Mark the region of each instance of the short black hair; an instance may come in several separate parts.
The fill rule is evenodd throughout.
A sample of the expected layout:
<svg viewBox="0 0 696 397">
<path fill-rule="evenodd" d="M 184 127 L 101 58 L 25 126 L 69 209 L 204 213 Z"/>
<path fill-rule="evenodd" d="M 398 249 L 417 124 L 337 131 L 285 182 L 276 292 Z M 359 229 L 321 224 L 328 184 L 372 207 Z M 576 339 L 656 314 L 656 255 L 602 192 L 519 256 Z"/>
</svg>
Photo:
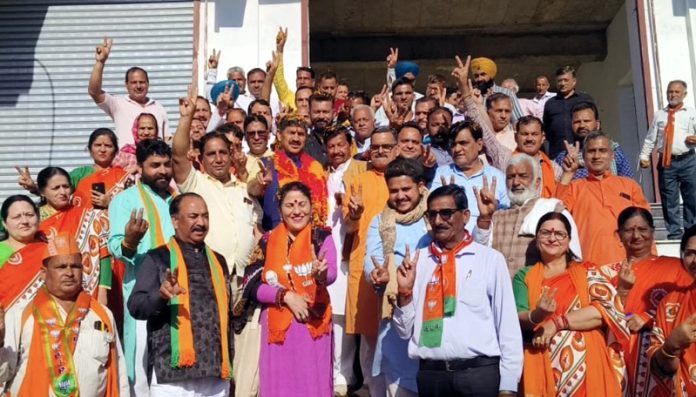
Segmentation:
<svg viewBox="0 0 696 397">
<path fill-rule="evenodd" d="M 239 139 L 243 139 L 244 135 L 244 133 L 236 124 L 228 122 L 216 128 L 214 131 L 218 133 L 224 134 L 231 133 L 236 137 Z"/>
<path fill-rule="evenodd" d="M 396 79 L 393 83 L 391 87 L 391 90 L 392 94 L 393 94 L 397 87 L 401 86 L 402 85 L 409 85 L 413 90 L 414 86 L 412 81 L 402 77 L 403 78 Z"/>
<path fill-rule="evenodd" d="M 319 79 L 320 81 L 330 79 L 336 79 L 338 84 L 338 79 L 337 74 L 331 71 L 327 71 L 320 74 Z"/>
<path fill-rule="evenodd" d="M 398 157 L 389 163 L 384 173 L 385 179 L 387 182 L 392 178 L 404 176 L 410 177 L 415 183 L 424 182 L 424 170 L 421 161 L 400 157 Z"/>
<path fill-rule="evenodd" d="M 266 72 L 263 69 L 259 68 L 253 68 L 247 72 L 247 78 L 249 81 L 251 74 L 261 73 L 265 76 L 266 76 Z"/>
<path fill-rule="evenodd" d="M 349 145 L 352 144 L 353 139 L 351 134 L 348 128 L 341 126 L 331 130 L 328 134 L 325 139 L 325 144 L 328 145 L 328 142 L 336 137 L 343 135 L 346 139 Z"/>
<path fill-rule="evenodd" d="M 255 105 L 260 104 L 267 107 L 271 110 L 271 115 L 272 113 L 272 109 L 270 104 L 267 100 L 263 99 L 254 99 L 249 105 L 247 111 L 248 114 L 252 114 L 252 110 Z"/>
<path fill-rule="evenodd" d="M 301 66 L 296 69 L 296 74 L 299 72 L 306 72 L 310 73 L 311 79 L 315 79 L 315 72 L 311 67 L 305 66 Z"/>
<path fill-rule="evenodd" d="M 416 100 L 416 105 L 423 103 L 432 102 L 434 106 L 434 107 L 438 107 L 439 105 L 438 101 L 434 98 L 425 96 Z"/>
<path fill-rule="evenodd" d="M 16 194 L 8 197 L 4 200 L 0 209 L 0 217 L 3 221 L 7 221 L 9 210 L 13 203 L 20 202 L 25 202 L 31 205 L 32 208 L 37 217 L 39 216 L 39 210 L 37 206 L 31 198 L 26 195 L 20 194 Z"/>
<path fill-rule="evenodd" d="M 398 138 L 398 134 L 402 131 L 407 128 L 410 128 L 415 129 L 420 132 L 421 136 L 423 135 L 423 132 L 416 121 L 409 121 L 405 123 L 404 123 L 398 131 L 397 136 L 397 140 Z"/>
<path fill-rule="evenodd" d="M 545 132 L 543 121 L 537 117 L 529 115 L 519 118 L 515 126 L 515 133 L 519 132 L 520 127 L 523 126 L 535 123 L 539 125 L 543 134 L 544 130 Z"/>
<path fill-rule="evenodd" d="M 350 91 L 348 95 L 349 100 L 350 99 L 355 99 L 359 98 L 362 100 L 363 104 L 369 105 L 371 101 L 370 97 L 369 96 L 365 91 L 361 90 L 357 90 L 355 91 Z"/>
<path fill-rule="evenodd" d="M 388 126 L 382 126 L 374 129 L 371 134 L 371 137 L 377 134 L 388 133 L 386 134 L 391 134 L 395 142 L 397 142 L 398 138 L 397 137 L 397 133 L 395 129 Z"/>
<path fill-rule="evenodd" d="M 115 151 L 118 151 L 118 140 L 116 135 L 112 129 L 106 128 L 96 128 L 90 135 L 88 139 L 88 144 L 87 148 L 91 150 L 92 146 L 98 137 L 102 136 L 107 136 L 111 142 L 114 147 Z"/>
<path fill-rule="evenodd" d="M 453 118 L 453 114 L 451 110 L 446 107 L 442 106 L 438 106 L 434 108 L 429 111 L 428 116 L 428 121 L 430 121 L 431 117 L 438 113 L 444 113 L 448 115 L 451 123 Z"/>
<path fill-rule="evenodd" d="M 333 104 L 334 102 L 334 97 L 329 94 L 325 92 L 319 91 L 317 91 L 311 95 L 309 99 L 310 107 L 313 102 L 329 102 Z"/>
<path fill-rule="evenodd" d="M 466 193 L 463 187 L 455 184 L 450 184 L 441 186 L 430 192 L 427 199 L 427 205 L 429 210 L 432 202 L 436 199 L 443 197 L 449 196 L 454 199 L 455 205 L 458 210 L 464 210 L 468 209 L 468 202 L 467 198 Z"/>
<path fill-rule="evenodd" d="M 689 240 L 693 237 L 696 236 L 696 225 L 692 225 L 692 226 L 686 229 L 685 230 L 680 243 L 680 254 L 682 258 Z"/>
<path fill-rule="evenodd" d="M 125 82 L 128 83 L 128 81 L 130 74 L 138 71 L 143 73 L 145 77 L 147 82 L 149 83 L 149 77 L 147 71 L 140 67 L 135 66 L 128 69 L 125 74 Z"/>
<path fill-rule="evenodd" d="M 227 137 L 224 132 L 221 132 L 216 129 L 215 131 L 209 132 L 203 135 L 203 136 L 198 143 L 198 147 L 201 157 L 203 154 L 206 143 L 212 140 L 217 139 L 222 140 L 225 145 L 229 148 L 231 143 Z M 238 127 L 234 126 L 234 127 L 238 130 Z M 230 124 L 232 123 L 227 123 Z"/>
<path fill-rule="evenodd" d="M 251 115 L 246 116 L 245 120 L 244 121 L 244 130 L 246 131 L 247 128 L 250 123 L 254 122 L 258 122 L 263 124 L 267 129 L 269 128 L 267 119 L 265 117 L 258 115 L 251 114 Z"/>
<path fill-rule="evenodd" d="M 483 138 L 483 130 L 479 124 L 471 120 L 465 120 L 456 123 L 451 127 L 450 132 L 450 146 L 453 146 L 455 140 L 458 134 L 463 130 L 468 129 L 473 138 L 477 141 Z"/>
<path fill-rule="evenodd" d="M 180 211 L 181 203 L 184 199 L 189 198 L 198 198 L 204 201 L 203 197 L 196 193 L 192 192 L 187 192 L 178 195 L 172 200 L 169 206 L 169 213 L 171 217 L 178 215 Z"/>
<path fill-rule="evenodd" d="M 589 109 L 592 110 L 593 113 L 596 120 L 599 120 L 599 115 L 597 106 L 594 103 L 590 101 L 583 101 L 575 104 L 571 109 L 571 116 L 577 112 Z"/>
<path fill-rule="evenodd" d="M 566 65 L 556 70 L 556 76 L 560 76 L 564 74 L 570 74 L 574 77 L 576 77 L 576 70 L 573 66 Z"/>
<path fill-rule="evenodd" d="M 511 97 L 506 94 L 500 92 L 496 92 L 486 98 L 486 110 L 490 109 L 493 105 L 495 103 L 502 100 L 508 100 L 512 103 Z"/>
<path fill-rule="evenodd" d="M 142 166 L 145 161 L 152 155 L 156 155 L 169 157 L 171 160 L 172 154 L 171 148 L 163 141 L 156 139 L 152 139 L 139 142 L 136 146 L 136 159 L 138 164 Z"/>
</svg>

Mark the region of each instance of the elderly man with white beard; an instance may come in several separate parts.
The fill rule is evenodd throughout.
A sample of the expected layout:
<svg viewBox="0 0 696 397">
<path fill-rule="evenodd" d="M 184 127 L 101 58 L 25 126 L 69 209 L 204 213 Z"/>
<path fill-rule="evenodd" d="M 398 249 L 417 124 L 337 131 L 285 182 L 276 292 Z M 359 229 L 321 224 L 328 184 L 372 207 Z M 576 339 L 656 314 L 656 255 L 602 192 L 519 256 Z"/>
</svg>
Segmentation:
<svg viewBox="0 0 696 397">
<path fill-rule="evenodd" d="M 540 164 L 527 154 L 517 153 L 510 158 L 505 169 L 507 192 L 510 202 L 510 208 L 497 210 L 497 202 L 495 198 L 495 180 L 489 186 L 486 180 L 480 190 L 474 189 L 480 214 L 473 232 L 474 240 L 479 243 L 494 248 L 503 254 L 507 262 L 511 278 L 524 266 L 534 265 L 540 258 L 534 241 L 537 222 L 541 216 L 550 211 L 562 212 L 571 221 L 572 231 L 570 250 L 581 259 L 581 251 L 575 222 L 560 200 L 552 198 L 546 199 L 539 196 L 541 184 L 541 171 Z"/>
</svg>

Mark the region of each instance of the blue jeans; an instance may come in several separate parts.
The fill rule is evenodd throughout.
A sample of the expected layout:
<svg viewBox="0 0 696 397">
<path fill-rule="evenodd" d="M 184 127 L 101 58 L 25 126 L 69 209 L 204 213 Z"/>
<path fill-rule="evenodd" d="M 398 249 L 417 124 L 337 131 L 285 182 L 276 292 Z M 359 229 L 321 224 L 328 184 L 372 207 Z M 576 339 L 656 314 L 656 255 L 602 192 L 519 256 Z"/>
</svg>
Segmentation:
<svg viewBox="0 0 696 397">
<path fill-rule="evenodd" d="M 696 223 L 696 155 L 692 155 L 676 160 L 672 160 L 670 168 L 663 168 L 660 161 L 658 168 L 659 180 L 659 187 L 662 198 L 662 211 L 668 233 L 668 239 L 680 239 L 682 234 L 682 227 L 687 228 Z M 683 202 L 683 218 L 679 211 L 679 195 L 680 191 Z"/>
</svg>

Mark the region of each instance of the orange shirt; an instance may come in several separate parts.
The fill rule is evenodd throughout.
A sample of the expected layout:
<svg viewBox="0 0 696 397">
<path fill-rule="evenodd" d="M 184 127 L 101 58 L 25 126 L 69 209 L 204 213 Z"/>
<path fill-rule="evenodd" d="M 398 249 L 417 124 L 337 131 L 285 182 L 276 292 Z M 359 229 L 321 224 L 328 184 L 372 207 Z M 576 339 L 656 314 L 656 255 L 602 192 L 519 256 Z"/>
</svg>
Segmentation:
<svg viewBox="0 0 696 397">
<path fill-rule="evenodd" d="M 602 179 L 597 179 L 594 175 L 572 181 L 569 185 L 558 184 L 556 190 L 556 197 L 562 200 L 567 208 L 571 213 L 577 225 L 584 260 L 600 265 L 620 261 L 625 258 L 625 251 L 621 245 L 617 232 L 617 218 L 621 211 L 630 206 L 635 206 L 649 209 L 649 205 L 645 198 L 639 185 L 631 179 L 624 177 L 611 175 L 608 171 Z"/>
<path fill-rule="evenodd" d="M 348 285 L 345 316 L 346 316 L 346 333 L 376 336 L 378 331 L 379 309 L 381 304 L 377 294 L 364 277 L 363 273 L 367 234 L 371 220 L 382 211 L 387 203 L 388 195 L 387 185 L 383 174 L 373 170 L 369 170 L 358 175 L 354 178 L 343 202 L 348 203 L 353 192 L 357 192 L 362 185 L 362 198 L 364 206 L 364 210 L 359 221 L 357 235 L 353 238 L 349 264 Z M 344 217 L 348 216 L 348 205 L 343 205 Z"/>
</svg>

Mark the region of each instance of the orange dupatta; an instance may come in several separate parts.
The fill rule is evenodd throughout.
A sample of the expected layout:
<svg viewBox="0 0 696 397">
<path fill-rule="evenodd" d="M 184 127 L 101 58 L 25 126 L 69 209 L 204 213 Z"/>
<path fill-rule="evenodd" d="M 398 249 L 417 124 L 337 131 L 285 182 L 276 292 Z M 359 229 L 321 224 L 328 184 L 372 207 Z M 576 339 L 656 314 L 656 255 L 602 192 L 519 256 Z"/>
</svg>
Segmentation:
<svg viewBox="0 0 696 397">
<path fill-rule="evenodd" d="M 302 152 L 299 157 L 300 167 L 298 168 L 290 157 L 282 150 L 277 150 L 273 159 L 274 166 L 278 176 L 278 190 L 286 184 L 290 182 L 297 181 L 301 182 L 309 187 L 311 192 L 312 210 L 312 223 L 318 227 L 322 227 L 327 224 L 328 216 L 328 199 L 327 180 L 326 173 L 321 164 L 306 153 Z"/>
<path fill-rule="evenodd" d="M 104 183 L 106 190 L 105 194 L 110 194 L 112 197 L 124 190 L 126 181 L 130 175 L 122 168 L 117 166 L 104 169 L 100 171 L 96 171 L 90 175 L 81 179 L 76 188 L 72 198 L 73 205 L 89 208 L 93 207 L 91 202 L 92 186 L 96 183 Z"/>
<path fill-rule="evenodd" d="M 65 324 L 65 327 L 76 326 L 62 331 L 64 337 L 60 343 L 60 351 L 64 351 L 62 355 L 52 354 L 55 349 L 48 337 L 53 333 L 47 328 L 57 328 L 48 321 L 57 319 L 45 318 L 50 312 L 50 306 L 56 305 L 45 288 L 40 288 L 33 303 L 27 306 L 22 317 L 22 324 L 33 314 L 34 322 L 31 344 L 29 351 L 27 368 L 24 379 L 18 393 L 18 397 L 31 397 L 49 395 L 48 390 L 53 390 L 57 396 L 79 396 L 79 387 L 72 359 L 79 334 L 79 324 L 86 315 L 88 310 L 93 310 L 105 326 L 105 331 L 115 336 L 116 331 L 107 313 L 102 306 L 85 292 L 81 292 L 76 301 L 74 310 L 77 316 L 71 324 Z M 120 393 L 116 344 L 116 339 L 110 343 L 109 356 L 107 363 L 107 377 L 104 397 L 118 397 Z M 61 362 L 63 366 L 68 367 L 65 372 L 60 373 L 60 380 L 67 372 L 72 372 L 74 385 L 77 389 L 70 393 L 62 393 L 54 388 L 58 385 L 66 385 L 65 381 L 58 383 L 56 379 L 52 379 L 56 374 L 52 373 Z M 73 316 L 69 312 L 65 323 L 70 321 Z M 68 362 L 60 361 L 61 357 Z M 64 346 L 67 342 L 70 346 Z"/>
<path fill-rule="evenodd" d="M 27 245 L 14 253 L 0 270 L 0 304 L 7 310 L 21 299 L 28 299 L 43 282 L 40 278 L 40 274 L 43 260 L 47 255 L 47 246 L 45 242 L 35 242 Z"/>
<path fill-rule="evenodd" d="M 596 329 L 589 331 L 583 331 L 587 354 L 587 363 L 586 384 L 591 387 L 594 395 L 610 397 L 622 395 L 621 382 L 616 378 L 610 355 L 604 353 L 608 350 L 602 330 Z M 548 350 L 525 347 L 524 352 L 524 371 L 522 381 L 523 395 L 529 397 L 549 397 L 557 395 L 556 384 L 551 364 Z M 587 269 L 583 264 L 572 263 L 567 269 L 577 293 L 583 308 L 595 304 L 590 302 Z M 529 308 L 536 307 L 541 293 L 542 284 L 544 280 L 544 268 L 542 263 L 537 263 L 527 274 L 525 279 L 528 289 Z M 573 299 L 565 296 L 569 291 L 557 291 L 556 300 Z M 598 307 L 603 319 L 607 320 L 605 312 L 602 308 Z M 606 324 L 612 324 L 612 321 L 605 321 Z"/>
<path fill-rule="evenodd" d="M 309 320 L 305 323 L 313 339 L 329 334 L 331 330 L 331 319 L 332 313 L 329 296 L 326 286 L 318 286 L 311 275 L 313 255 L 312 230 L 311 225 L 307 225 L 295 238 L 288 248 L 290 234 L 282 221 L 270 234 L 267 242 L 266 259 L 263 270 L 262 278 L 265 283 L 284 288 L 307 298 L 311 307 Z M 292 322 L 293 317 L 292 310 L 284 307 L 268 306 L 268 343 L 284 343 L 285 335 Z"/>
</svg>

